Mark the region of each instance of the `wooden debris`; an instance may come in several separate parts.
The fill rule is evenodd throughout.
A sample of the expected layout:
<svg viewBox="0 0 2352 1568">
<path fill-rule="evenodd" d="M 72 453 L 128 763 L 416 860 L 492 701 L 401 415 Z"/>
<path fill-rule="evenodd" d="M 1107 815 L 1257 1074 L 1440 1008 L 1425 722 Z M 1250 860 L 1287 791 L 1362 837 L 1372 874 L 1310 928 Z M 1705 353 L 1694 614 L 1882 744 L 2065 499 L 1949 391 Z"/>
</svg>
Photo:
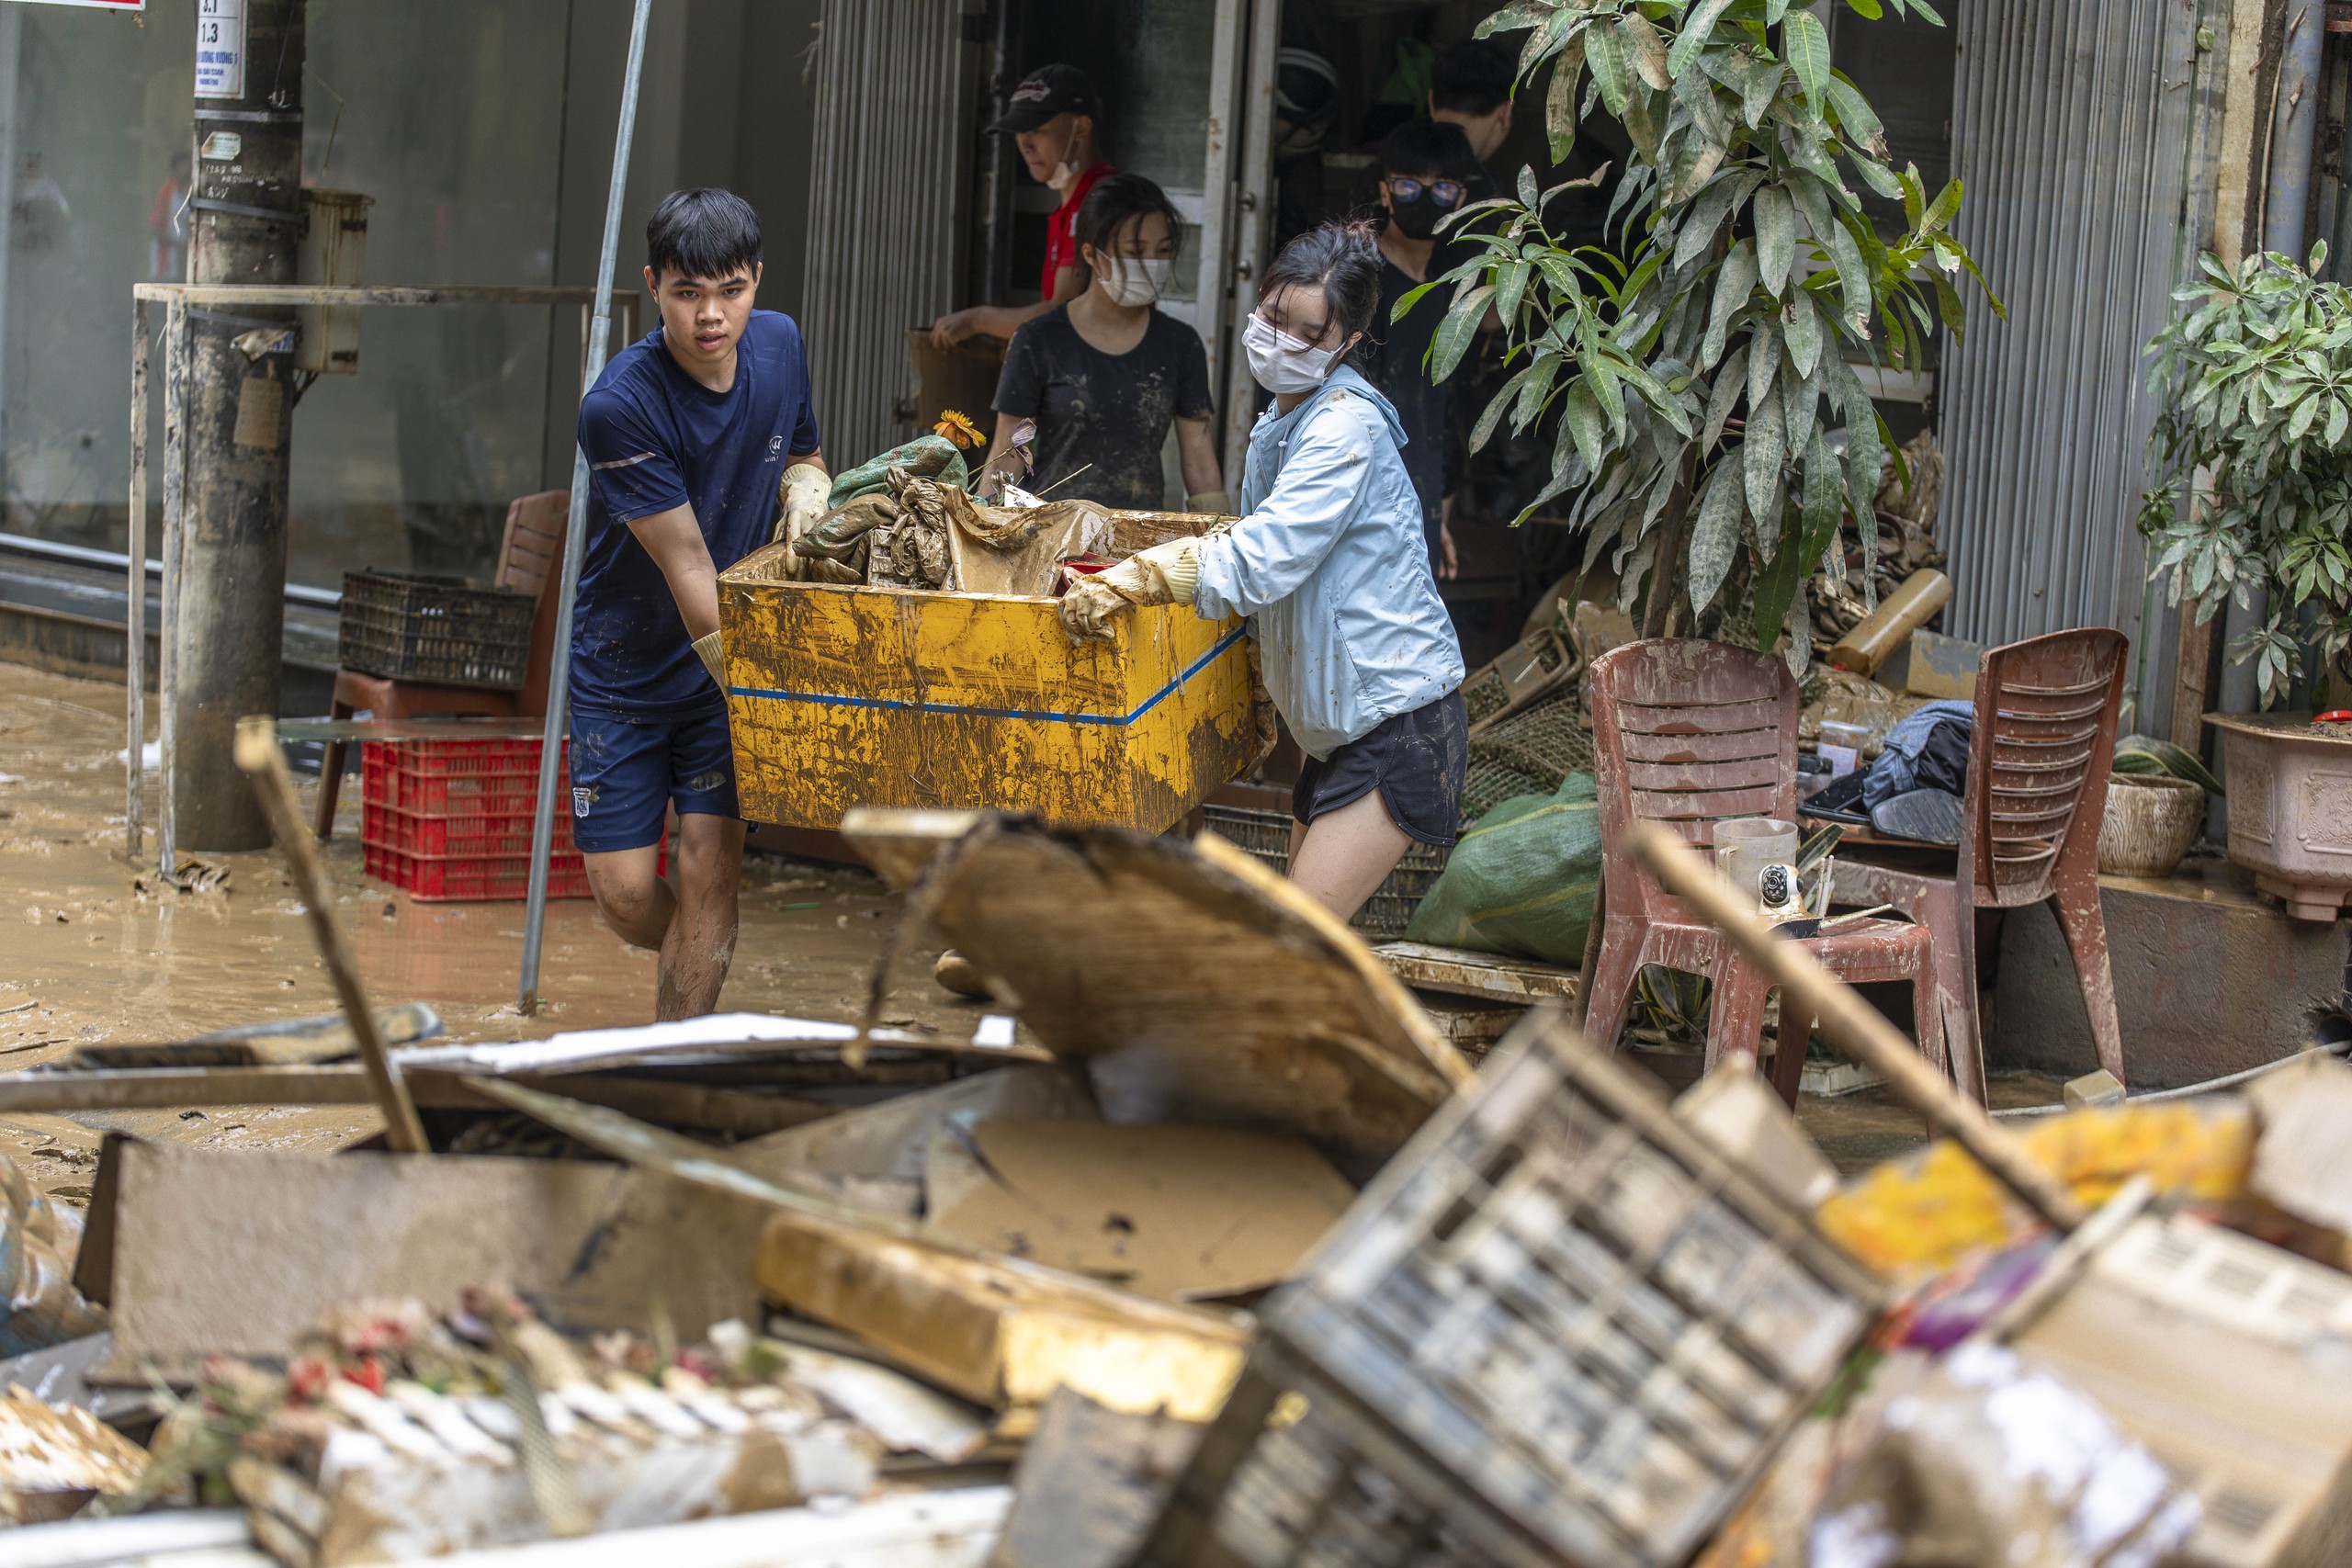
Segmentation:
<svg viewBox="0 0 2352 1568">
<path fill-rule="evenodd" d="M 1574 1000 L 1577 988 L 1577 974 L 1574 969 L 1493 954 L 1396 941 L 1374 948 L 1374 953 L 1398 980 L 1414 988 L 1498 1000 L 1530 1003 L 1542 999 Z"/>
</svg>

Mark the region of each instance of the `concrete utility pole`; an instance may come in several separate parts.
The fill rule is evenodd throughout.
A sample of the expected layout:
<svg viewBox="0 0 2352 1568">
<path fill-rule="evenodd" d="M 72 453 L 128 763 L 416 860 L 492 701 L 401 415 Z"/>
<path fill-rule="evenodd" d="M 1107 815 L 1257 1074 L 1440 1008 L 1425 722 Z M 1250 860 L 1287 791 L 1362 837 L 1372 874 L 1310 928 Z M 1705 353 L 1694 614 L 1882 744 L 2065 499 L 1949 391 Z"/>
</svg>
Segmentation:
<svg viewBox="0 0 2352 1568">
<path fill-rule="evenodd" d="M 190 367 L 185 400 L 188 527 L 175 640 L 177 677 L 173 802 L 180 846 L 205 851 L 251 851 L 271 842 L 269 825 L 232 755 L 238 719 L 278 713 L 287 547 L 295 310 L 257 307 L 243 312 L 189 309 Z M 302 219 L 300 192 L 305 0 L 198 0 L 198 46 L 187 281 L 198 284 L 293 285 Z"/>
</svg>

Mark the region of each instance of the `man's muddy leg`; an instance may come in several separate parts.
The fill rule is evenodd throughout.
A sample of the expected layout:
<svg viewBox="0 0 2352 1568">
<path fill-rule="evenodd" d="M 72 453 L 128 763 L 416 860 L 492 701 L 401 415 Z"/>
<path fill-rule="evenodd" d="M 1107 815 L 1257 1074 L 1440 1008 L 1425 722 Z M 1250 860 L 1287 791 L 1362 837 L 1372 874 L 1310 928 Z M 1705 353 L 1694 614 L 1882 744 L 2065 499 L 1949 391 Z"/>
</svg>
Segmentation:
<svg viewBox="0 0 2352 1568">
<path fill-rule="evenodd" d="M 738 933 L 738 894 L 747 825 L 734 818 L 692 812 L 678 817 L 675 914 L 662 942 L 656 1018 L 662 1021 L 697 1016 L 714 1010 L 728 972 Z"/>
</svg>

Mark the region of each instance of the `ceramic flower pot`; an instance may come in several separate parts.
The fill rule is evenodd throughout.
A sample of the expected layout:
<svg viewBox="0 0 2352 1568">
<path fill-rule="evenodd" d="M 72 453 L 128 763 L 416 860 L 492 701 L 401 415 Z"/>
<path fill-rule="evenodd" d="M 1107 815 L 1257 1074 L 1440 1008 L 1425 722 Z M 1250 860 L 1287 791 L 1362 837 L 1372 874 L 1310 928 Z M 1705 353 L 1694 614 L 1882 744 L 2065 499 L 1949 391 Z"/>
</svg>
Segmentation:
<svg viewBox="0 0 2352 1568">
<path fill-rule="evenodd" d="M 2098 842 L 2098 865 L 2101 874 L 2154 877 L 2170 876 L 2195 840 L 2206 816 L 2208 800 L 2204 787 L 2193 782 L 2166 776 L 2116 773 L 2110 777 Z"/>
<path fill-rule="evenodd" d="M 2302 919 L 2332 921 L 2352 896 L 2352 725 L 2314 725 L 2308 714 L 2210 715 L 2225 738 L 2229 859 L 2255 873 L 2257 889 L 2282 901 L 2290 914 Z"/>
</svg>

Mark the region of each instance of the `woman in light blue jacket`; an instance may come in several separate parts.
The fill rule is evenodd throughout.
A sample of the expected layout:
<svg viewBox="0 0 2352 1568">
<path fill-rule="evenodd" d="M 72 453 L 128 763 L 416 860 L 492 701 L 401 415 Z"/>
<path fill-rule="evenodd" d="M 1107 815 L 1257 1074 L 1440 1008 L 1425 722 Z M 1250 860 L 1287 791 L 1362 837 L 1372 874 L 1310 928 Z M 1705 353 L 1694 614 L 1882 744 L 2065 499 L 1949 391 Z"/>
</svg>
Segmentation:
<svg viewBox="0 0 2352 1568">
<path fill-rule="evenodd" d="M 1275 398 L 1252 432 L 1239 500 L 1243 517 L 1225 532 L 1155 547 L 1070 590 L 1061 617 L 1074 635 L 1110 636 L 1108 617 L 1128 604 L 1188 603 L 1208 618 L 1250 616 L 1270 694 L 1309 757 L 1295 791 L 1290 878 L 1344 920 L 1379 886 L 1413 841 L 1449 847 L 1458 835 L 1467 746 L 1463 655 L 1430 570 L 1419 500 L 1400 454 L 1406 439 L 1392 406 L 1348 363 L 1374 322 L 1381 259 L 1369 225 L 1328 223 L 1291 242 L 1270 267 L 1242 339 L 1254 376 Z"/>
</svg>

